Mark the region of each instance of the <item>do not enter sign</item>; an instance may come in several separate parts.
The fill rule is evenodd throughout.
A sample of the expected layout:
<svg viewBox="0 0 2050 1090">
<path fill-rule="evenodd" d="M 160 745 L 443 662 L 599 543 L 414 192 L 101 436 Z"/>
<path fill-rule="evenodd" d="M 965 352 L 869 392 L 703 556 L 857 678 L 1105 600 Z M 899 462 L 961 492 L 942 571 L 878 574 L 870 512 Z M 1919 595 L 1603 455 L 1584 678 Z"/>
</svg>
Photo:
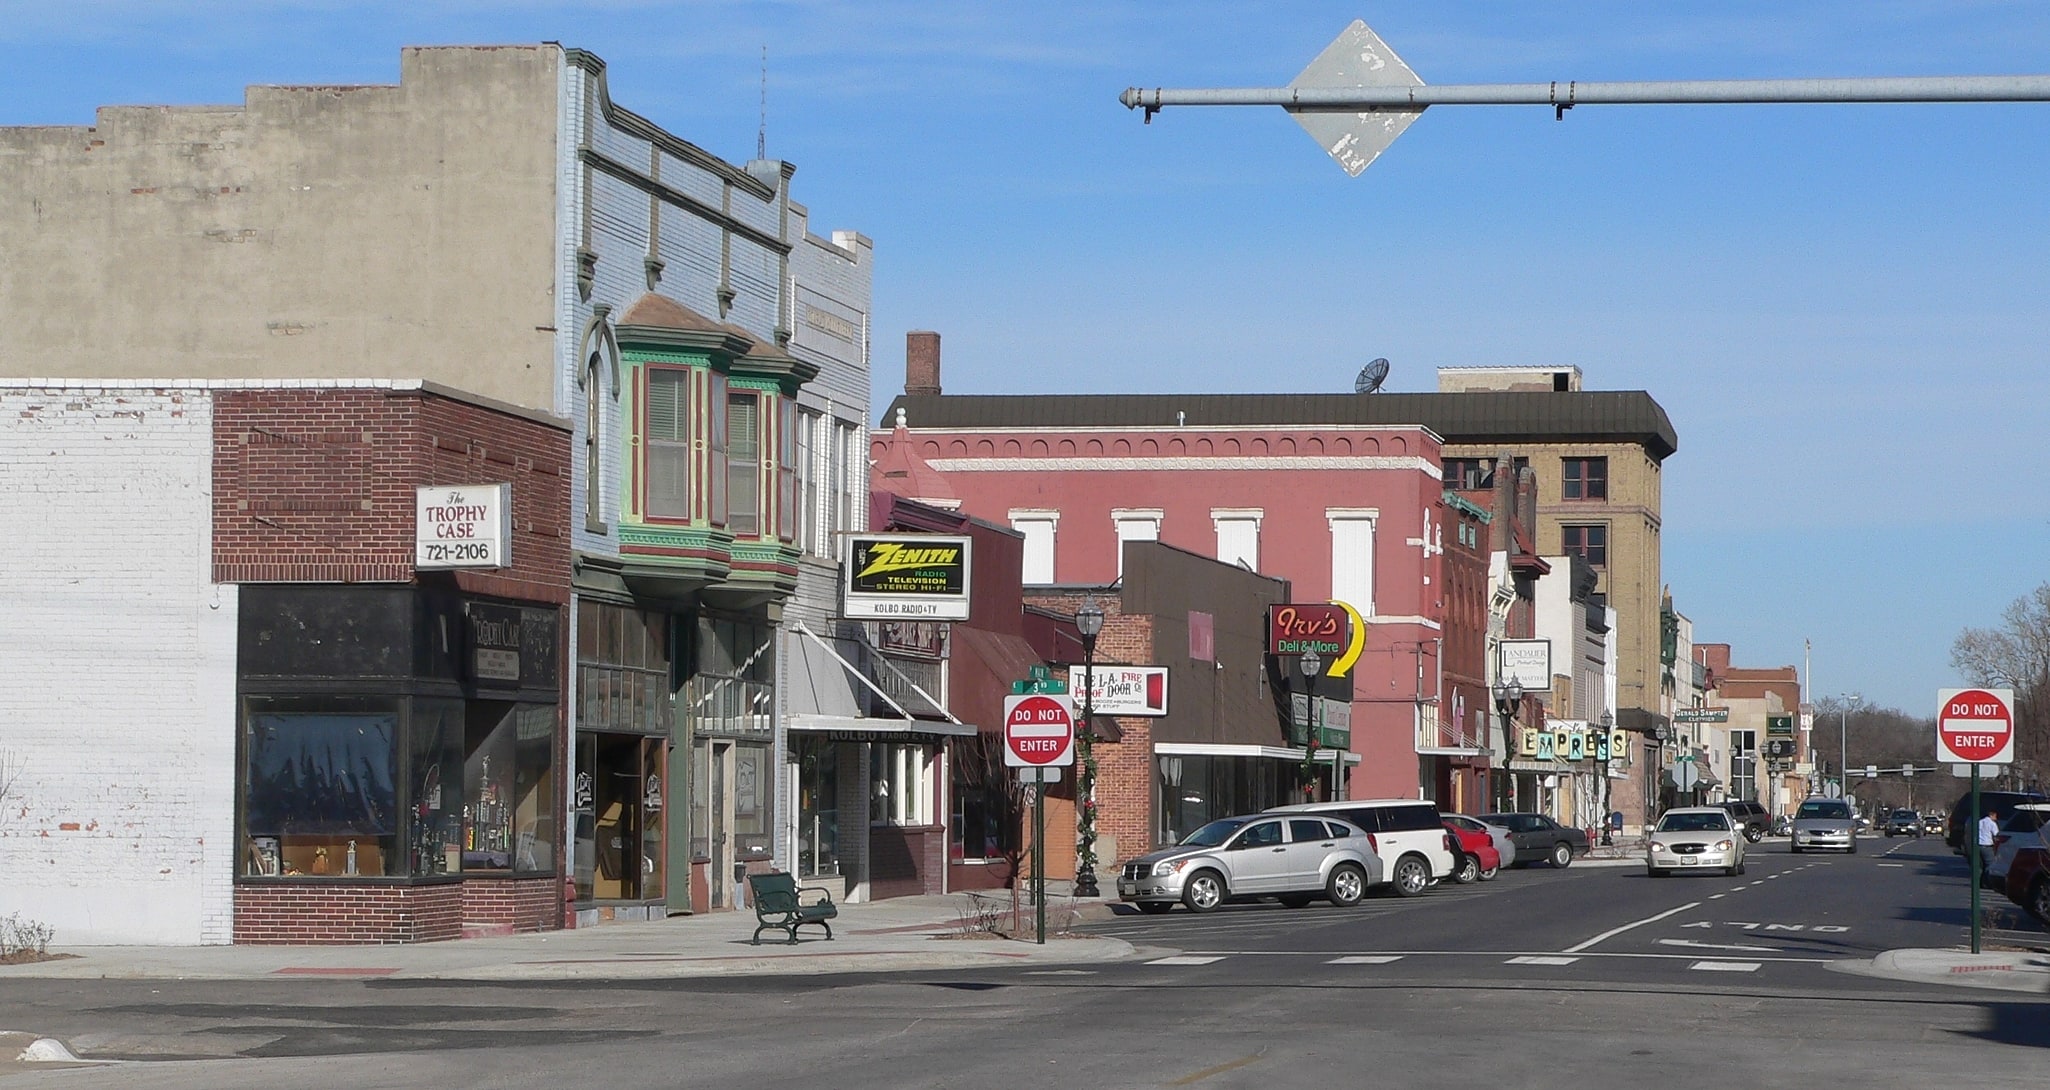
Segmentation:
<svg viewBox="0 0 2050 1090">
<path fill-rule="evenodd" d="M 1956 764 L 2006 764 L 2012 761 L 2013 724 L 2013 689 L 1956 689 L 1939 691 L 1937 761 Z"/>
<path fill-rule="evenodd" d="M 1036 694 L 1007 696 L 1005 702 L 1005 719 L 1006 765 L 1012 767 L 1040 767 L 1073 765 L 1074 715 L 1071 700 L 1065 696 Z"/>
</svg>

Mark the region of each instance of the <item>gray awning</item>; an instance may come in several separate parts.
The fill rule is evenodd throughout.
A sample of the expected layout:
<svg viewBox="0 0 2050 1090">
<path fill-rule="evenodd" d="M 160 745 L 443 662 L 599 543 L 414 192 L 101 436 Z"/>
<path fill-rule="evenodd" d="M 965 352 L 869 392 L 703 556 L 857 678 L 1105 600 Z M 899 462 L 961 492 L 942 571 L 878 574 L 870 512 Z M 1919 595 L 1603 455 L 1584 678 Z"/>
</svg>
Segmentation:
<svg viewBox="0 0 2050 1090">
<path fill-rule="evenodd" d="M 789 730 L 828 735 L 839 741 L 935 741 L 949 737 L 975 736 L 977 727 L 956 722 L 905 717 L 865 717 L 855 686 L 864 684 L 855 678 L 850 667 L 807 630 L 801 630 L 787 644 L 790 661 L 784 692 L 785 725 Z"/>
<path fill-rule="evenodd" d="M 942 721 L 820 715 L 791 715 L 786 722 L 788 729 L 795 732 L 825 734 L 837 741 L 878 742 L 900 741 L 905 742 L 941 740 L 952 737 L 973 737 L 979 732 L 974 725 Z"/>
</svg>

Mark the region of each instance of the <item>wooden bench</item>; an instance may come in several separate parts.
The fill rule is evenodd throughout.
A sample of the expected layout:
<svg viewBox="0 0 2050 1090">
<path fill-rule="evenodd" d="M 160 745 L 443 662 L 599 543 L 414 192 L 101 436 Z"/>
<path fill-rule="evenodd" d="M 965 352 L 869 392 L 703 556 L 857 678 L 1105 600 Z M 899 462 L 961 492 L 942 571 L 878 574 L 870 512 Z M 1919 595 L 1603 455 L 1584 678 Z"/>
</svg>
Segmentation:
<svg viewBox="0 0 2050 1090">
<path fill-rule="evenodd" d="M 752 903 L 759 923 L 750 942 L 758 946 L 762 931 L 779 928 L 786 930 L 788 944 L 798 943 L 797 929 L 808 923 L 824 928 L 827 940 L 834 938 L 828 920 L 837 916 L 837 906 L 830 900 L 830 892 L 820 887 L 799 887 L 791 874 L 783 872 L 746 875 Z M 820 899 L 807 903 L 801 898 L 803 893 L 817 893 Z"/>
</svg>

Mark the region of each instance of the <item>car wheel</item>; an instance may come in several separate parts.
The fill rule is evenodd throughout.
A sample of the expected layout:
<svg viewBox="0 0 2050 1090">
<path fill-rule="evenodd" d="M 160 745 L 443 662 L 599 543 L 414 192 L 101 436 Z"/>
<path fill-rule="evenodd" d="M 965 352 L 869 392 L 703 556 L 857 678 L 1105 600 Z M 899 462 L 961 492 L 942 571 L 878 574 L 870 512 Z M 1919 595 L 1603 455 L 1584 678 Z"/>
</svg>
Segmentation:
<svg viewBox="0 0 2050 1090">
<path fill-rule="evenodd" d="M 1225 889 L 1221 876 L 1214 870 L 1201 870 L 1187 879 L 1182 900 L 1186 907 L 1193 913 L 1207 913 L 1215 910 L 1224 901 Z"/>
<path fill-rule="evenodd" d="M 1744 828 L 1744 838 L 1750 843 L 1758 843 L 1763 839 L 1764 831 L 1754 826 Z"/>
<path fill-rule="evenodd" d="M 1428 865 L 1418 856 L 1405 856 L 1396 863 L 1392 873 L 1392 883 L 1397 894 L 1403 897 L 1413 897 L 1421 894 L 1429 886 L 1431 878 Z"/>
<path fill-rule="evenodd" d="M 1480 875 L 1480 868 L 1476 857 L 1462 854 L 1455 868 L 1453 875 L 1454 881 L 1459 884 L 1470 884 L 1476 881 Z"/>
<path fill-rule="evenodd" d="M 1858 850 L 1856 840 L 1854 835 L 1849 847 L 1846 850 L 1848 854 L 1856 854 Z"/>
<path fill-rule="evenodd" d="M 1562 841 L 1554 844 L 1548 860 L 1554 868 L 1565 868 L 1571 865 L 1573 858 L 1572 846 L 1566 842 Z"/>
<path fill-rule="evenodd" d="M 1327 881 L 1326 897 L 1334 906 L 1349 907 L 1356 905 L 1364 897 L 1366 889 L 1366 878 L 1364 872 L 1355 865 L 1349 863 L 1336 866 Z"/>
<path fill-rule="evenodd" d="M 1278 901 L 1284 906 L 1291 909 L 1299 909 L 1307 906 L 1315 898 L 1306 894 L 1287 894 L 1277 897 Z"/>
<path fill-rule="evenodd" d="M 1143 913 L 1151 915 L 1163 914 L 1171 910 L 1173 906 L 1173 902 L 1164 902 L 1151 901 L 1147 902 L 1138 902 L 1138 908 Z"/>
<path fill-rule="evenodd" d="M 1478 879 L 1481 881 L 1491 881 L 1500 873 L 1500 866 L 1484 868 L 1478 872 Z"/>
</svg>

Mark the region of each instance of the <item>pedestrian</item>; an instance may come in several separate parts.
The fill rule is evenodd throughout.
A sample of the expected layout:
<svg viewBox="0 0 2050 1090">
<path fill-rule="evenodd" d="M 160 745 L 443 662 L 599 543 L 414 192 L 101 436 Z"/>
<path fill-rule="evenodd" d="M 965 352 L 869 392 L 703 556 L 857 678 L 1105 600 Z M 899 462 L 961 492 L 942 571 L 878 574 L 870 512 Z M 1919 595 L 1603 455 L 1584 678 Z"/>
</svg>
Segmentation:
<svg viewBox="0 0 2050 1090">
<path fill-rule="evenodd" d="M 1993 846 L 1998 830 L 1998 810 L 1988 809 L 1978 821 L 1976 838 L 1980 875 L 1984 875 L 1992 862 Z"/>
</svg>

